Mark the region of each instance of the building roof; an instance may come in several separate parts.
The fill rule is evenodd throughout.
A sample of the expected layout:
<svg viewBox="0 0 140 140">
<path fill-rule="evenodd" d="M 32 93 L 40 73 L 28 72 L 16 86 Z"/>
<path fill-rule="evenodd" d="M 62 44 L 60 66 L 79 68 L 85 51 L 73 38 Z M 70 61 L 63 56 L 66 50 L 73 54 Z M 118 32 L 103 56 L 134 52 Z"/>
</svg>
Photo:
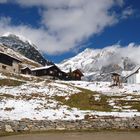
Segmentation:
<svg viewBox="0 0 140 140">
<path fill-rule="evenodd" d="M 11 55 L 0 51 L 0 55 L 1 54 L 5 55 L 16 61 L 21 63 L 22 61 L 19 59 Z"/>
<path fill-rule="evenodd" d="M 26 67 L 21 68 L 21 70 L 29 69 L 32 70 L 30 68 L 26 66 Z"/>
<path fill-rule="evenodd" d="M 121 76 L 120 72 L 118 72 L 114 71 L 116 72 L 111 72 L 112 75 L 117 75 Z"/>
<path fill-rule="evenodd" d="M 136 66 L 130 74 L 125 77 L 127 78 L 136 73 L 140 68 L 140 66 Z"/>
<path fill-rule="evenodd" d="M 48 69 L 56 65 L 48 65 L 50 66 L 47 65 L 43 67 L 38 67 L 30 70 L 34 71 L 41 70 Z"/>
</svg>

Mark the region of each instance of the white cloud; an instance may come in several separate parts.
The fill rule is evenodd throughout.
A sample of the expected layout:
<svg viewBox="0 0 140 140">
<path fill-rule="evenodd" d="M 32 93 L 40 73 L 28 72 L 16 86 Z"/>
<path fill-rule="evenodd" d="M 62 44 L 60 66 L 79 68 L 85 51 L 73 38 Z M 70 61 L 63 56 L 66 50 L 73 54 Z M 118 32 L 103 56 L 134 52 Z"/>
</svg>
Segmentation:
<svg viewBox="0 0 140 140">
<path fill-rule="evenodd" d="M 74 49 L 76 47 L 92 35 L 94 35 L 100 33 L 104 28 L 112 25 L 118 22 L 118 16 L 114 15 L 114 11 L 110 12 L 110 10 L 114 6 L 121 6 L 125 3 L 124 2 L 123 0 L 12 0 L 8 0 L 11 2 L 16 2 L 22 6 L 38 6 L 44 7 L 41 13 L 42 20 L 39 22 L 43 24 L 40 28 L 36 29 L 33 28 L 26 25 L 22 25 L 16 26 L 11 25 L 10 22 L 9 18 L 2 18 L 0 22 L 0 33 L 2 34 L 5 32 L 10 32 L 21 35 L 25 36 L 39 47 L 39 49 L 50 54 L 54 54 L 61 53 Z"/>
<path fill-rule="evenodd" d="M 122 18 L 125 19 L 126 19 L 132 15 L 134 14 L 134 9 L 130 8 L 132 7 L 127 7 L 127 8 L 123 10 L 122 14 Z"/>
<path fill-rule="evenodd" d="M 6 3 L 8 1 L 6 0 L 0 0 L 0 5 L 2 3 Z"/>
<path fill-rule="evenodd" d="M 101 2 L 111 3 L 115 3 L 121 6 L 122 4 L 123 6 L 124 1 L 122 0 L 13 0 L 20 4 L 24 6 L 41 6 L 51 8 L 55 8 L 74 7 L 84 6 L 87 3 L 91 2 L 98 3 L 96 2 L 103 3 Z"/>
<path fill-rule="evenodd" d="M 107 65 L 115 63 L 117 64 L 121 63 L 122 58 L 127 58 L 127 57 L 133 62 L 140 65 L 140 61 L 139 57 L 140 53 L 140 45 L 138 45 L 134 43 L 131 43 L 126 46 L 124 46 L 117 44 L 113 45 L 100 50 L 101 52 L 107 50 L 111 52 L 111 51 L 116 53 L 115 54 L 115 55 L 112 56 L 111 54 L 109 57 L 105 57 L 104 60 L 104 62 L 101 61 L 100 63 L 104 64 L 102 65 Z"/>
<path fill-rule="evenodd" d="M 140 52 L 140 45 L 138 45 L 134 43 L 130 43 L 129 45 L 125 47 L 121 47 L 119 50 L 119 54 L 120 53 L 122 57 L 128 57 L 132 60 L 140 65 L 140 58 L 139 60 Z"/>
</svg>

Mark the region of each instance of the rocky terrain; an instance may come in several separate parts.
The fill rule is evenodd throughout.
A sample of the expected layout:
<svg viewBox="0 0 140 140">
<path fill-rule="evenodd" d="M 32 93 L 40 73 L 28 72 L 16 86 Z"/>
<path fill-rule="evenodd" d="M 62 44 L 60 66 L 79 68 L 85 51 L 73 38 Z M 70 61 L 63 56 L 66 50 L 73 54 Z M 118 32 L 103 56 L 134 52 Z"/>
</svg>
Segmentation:
<svg viewBox="0 0 140 140">
<path fill-rule="evenodd" d="M 22 37 L 17 36 L 13 34 L 6 34 L 8 35 L 1 36 L 0 39 L 0 43 L 4 45 L 5 46 L 9 47 L 9 48 L 14 50 L 14 51 L 18 52 L 28 58 L 43 65 L 47 65 L 54 64 L 50 61 L 45 59 L 43 56 L 34 44 Z"/>
</svg>

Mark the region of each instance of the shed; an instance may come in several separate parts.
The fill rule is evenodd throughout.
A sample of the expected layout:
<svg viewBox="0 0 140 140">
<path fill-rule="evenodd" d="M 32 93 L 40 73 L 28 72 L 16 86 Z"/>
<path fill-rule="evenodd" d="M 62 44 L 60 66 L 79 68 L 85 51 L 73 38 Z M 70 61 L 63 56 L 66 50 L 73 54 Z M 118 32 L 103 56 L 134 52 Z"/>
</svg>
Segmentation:
<svg viewBox="0 0 140 140">
<path fill-rule="evenodd" d="M 115 86 L 120 86 L 121 84 L 121 79 L 120 81 L 121 74 L 118 72 L 112 72 L 111 75 L 112 81 L 112 85 L 111 83 L 110 87 Z"/>
</svg>

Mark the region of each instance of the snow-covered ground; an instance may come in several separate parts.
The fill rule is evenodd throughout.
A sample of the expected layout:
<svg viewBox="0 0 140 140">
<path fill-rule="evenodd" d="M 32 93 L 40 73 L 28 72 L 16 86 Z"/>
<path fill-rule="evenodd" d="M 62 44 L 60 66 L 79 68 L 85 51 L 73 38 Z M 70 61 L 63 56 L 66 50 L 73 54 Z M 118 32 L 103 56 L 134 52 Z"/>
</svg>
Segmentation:
<svg viewBox="0 0 140 140">
<path fill-rule="evenodd" d="M 68 82 L 68 83 L 73 85 L 77 87 L 84 88 L 92 91 L 96 91 L 109 96 L 114 96 L 112 95 L 116 96 L 125 95 L 131 94 L 138 95 L 136 94 L 140 95 L 140 84 L 128 84 L 124 83 L 119 87 L 108 87 L 112 84 L 109 82 L 94 82 L 78 81 L 72 81 Z"/>
<path fill-rule="evenodd" d="M 57 101 L 52 99 L 55 95 L 60 96 L 67 96 L 80 92 L 79 90 L 73 87 L 66 85 L 58 83 L 55 83 L 51 82 L 51 83 L 43 81 L 44 82 L 36 83 L 30 83 L 19 86 L 11 87 L 6 86 L 0 87 L 0 119 L 10 119 L 14 120 L 14 119 L 18 120 L 23 118 L 38 119 L 47 119 L 51 120 L 58 119 L 75 119 L 77 114 L 78 115 L 80 120 L 82 115 L 81 112 L 76 109 L 69 109 L 69 107 L 62 105 L 58 102 Z"/>
<path fill-rule="evenodd" d="M 26 118 L 40 120 L 44 119 L 51 120 L 69 120 L 84 119 L 84 115 L 89 115 L 108 116 L 127 117 L 140 116 L 140 112 L 139 112 L 135 109 L 131 109 L 131 105 L 119 106 L 121 105 L 116 105 L 116 101 L 122 99 L 120 100 L 133 101 L 140 101 L 140 85 L 129 85 L 123 84 L 121 88 L 116 88 L 118 87 L 111 88 L 109 87 L 110 83 L 102 82 L 95 82 L 73 81 L 68 82 L 62 81 L 43 81 L 43 80 L 39 82 L 31 81 L 33 82 L 28 82 L 19 86 L 1 86 L 0 89 L 0 120 L 8 119 L 15 120 L 19 120 L 23 118 Z M 108 101 L 108 105 L 113 106 L 113 108 L 112 112 L 106 112 L 91 110 L 80 110 L 77 108 L 71 108 L 67 106 L 56 100 L 55 101 L 55 96 L 61 96 L 65 98 L 67 100 L 73 94 L 78 94 L 80 91 L 77 87 L 88 89 L 90 90 L 99 92 L 98 94 L 94 95 L 95 97 L 96 95 L 95 100 L 100 100 L 100 95 L 104 94 L 110 97 Z M 1 74 L 0 75 L 0 79 L 4 79 L 8 77 Z M 118 96 L 118 98 L 114 98 L 114 96 Z"/>
<path fill-rule="evenodd" d="M 3 79 L 8 78 L 6 76 L 1 73 L 0 74 L 0 79 Z"/>
</svg>

